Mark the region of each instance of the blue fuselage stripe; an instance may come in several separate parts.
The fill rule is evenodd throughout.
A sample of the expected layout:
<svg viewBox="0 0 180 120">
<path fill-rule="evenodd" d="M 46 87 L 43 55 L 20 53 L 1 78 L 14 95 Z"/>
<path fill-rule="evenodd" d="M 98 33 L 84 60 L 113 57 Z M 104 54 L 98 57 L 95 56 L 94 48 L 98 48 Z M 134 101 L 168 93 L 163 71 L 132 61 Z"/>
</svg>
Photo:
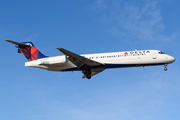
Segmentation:
<svg viewBox="0 0 180 120">
<path fill-rule="evenodd" d="M 133 67 L 148 66 L 154 66 L 159 65 L 163 65 L 166 63 L 160 63 L 154 64 L 155 63 L 151 64 L 107 64 L 99 66 L 88 67 L 91 69 L 98 69 L 96 68 L 100 69 L 104 69 L 102 68 L 107 69 L 110 68 L 108 69 L 113 68 L 120 68 L 129 67 Z M 61 70 L 62 71 L 80 71 L 82 70 L 77 67 L 75 67 L 73 68 Z"/>
</svg>

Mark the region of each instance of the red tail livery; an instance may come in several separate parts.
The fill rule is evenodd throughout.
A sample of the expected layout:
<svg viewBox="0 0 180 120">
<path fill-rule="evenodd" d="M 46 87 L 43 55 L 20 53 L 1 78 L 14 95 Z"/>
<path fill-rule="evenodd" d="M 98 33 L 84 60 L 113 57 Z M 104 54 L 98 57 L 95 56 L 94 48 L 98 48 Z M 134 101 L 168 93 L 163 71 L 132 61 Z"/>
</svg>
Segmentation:
<svg viewBox="0 0 180 120">
<path fill-rule="evenodd" d="M 18 49 L 18 53 L 23 53 L 23 55 L 29 60 L 27 61 L 37 60 L 38 59 L 48 57 L 46 56 L 39 51 L 33 44 L 32 42 L 24 42 L 20 43 L 9 40 L 5 40 L 14 44 L 16 44 L 16 46 Z"/>
</svg>

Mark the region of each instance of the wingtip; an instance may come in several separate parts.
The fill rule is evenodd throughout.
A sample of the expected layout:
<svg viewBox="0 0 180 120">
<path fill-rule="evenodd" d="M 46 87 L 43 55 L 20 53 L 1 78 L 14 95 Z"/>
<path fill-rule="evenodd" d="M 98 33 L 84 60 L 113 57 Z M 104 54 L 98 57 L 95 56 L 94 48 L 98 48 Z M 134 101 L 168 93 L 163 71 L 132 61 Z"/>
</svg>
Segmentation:
<svg viewBox="0 0 180 120">
<path fill-rule="evenodd" d="M 59 50 L 62 48 L 55 48 Z"/>
<path fill-rule="evenodd" d="M 66 50 L 62 48 L 57 48 L 55 49 L 62 50 Z"/>
</svg>

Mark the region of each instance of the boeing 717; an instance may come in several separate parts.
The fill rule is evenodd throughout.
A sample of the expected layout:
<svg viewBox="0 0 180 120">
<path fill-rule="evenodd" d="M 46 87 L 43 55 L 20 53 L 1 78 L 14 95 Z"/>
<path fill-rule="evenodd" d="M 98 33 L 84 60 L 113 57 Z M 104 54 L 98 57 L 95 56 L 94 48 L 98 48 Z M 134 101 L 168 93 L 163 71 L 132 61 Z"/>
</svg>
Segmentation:
<svg viewBox="0 0 180 120">
<path fill-rule="evenodd" d="M 175 58 L 171 56 L 166 54 L 163 52 L 159 50 L 137 50 L 133 51 L 117 52 L 105 53 L 91 54 L 87 54 L 79 55 L 62 48 L 56 48 L 60 51 L 65 55 L 60 56 L 50 57 L 43 54 L 37 49 L 36 48 L 32 42 L 23 42 L 21 43 L 9 40 L 4 40 L 6 41 L 15 44 L 16 48 L 18 48 L 18 53 L 22 53 L 27 59 L 30 62 L 25 62 L 25 66 L 45 69 L 51 71 L 82 71 L 83 75 L 82 79 L 83 78 L 85 78 L 90 79 L 92 76 L 97 74 L 105 70 L 105 69 L 114 68 L 136 67 L 143 66 L 141 67 L 148 66 L 164 65 L 164 69 L 166 72 L 167 68 L 167 65 L 174 62 Z"/>
</svg>

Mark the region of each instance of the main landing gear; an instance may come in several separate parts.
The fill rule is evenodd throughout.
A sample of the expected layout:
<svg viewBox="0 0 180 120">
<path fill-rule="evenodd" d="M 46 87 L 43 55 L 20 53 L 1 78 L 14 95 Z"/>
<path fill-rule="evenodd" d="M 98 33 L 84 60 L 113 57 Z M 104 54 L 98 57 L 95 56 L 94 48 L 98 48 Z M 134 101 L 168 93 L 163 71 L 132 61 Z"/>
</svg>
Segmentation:
<svg viewBox="0 0 180 120">
<path fill-rule="evenodd" d="M 167 71 L 167 64 L 164 65 L 164 70 Z"/>
<path fill-rule="evenodd" d="M 86 77 L 87 79 L 91 79 L 91 69 L 83 69 L 82 72 Z"/>
</svg>

